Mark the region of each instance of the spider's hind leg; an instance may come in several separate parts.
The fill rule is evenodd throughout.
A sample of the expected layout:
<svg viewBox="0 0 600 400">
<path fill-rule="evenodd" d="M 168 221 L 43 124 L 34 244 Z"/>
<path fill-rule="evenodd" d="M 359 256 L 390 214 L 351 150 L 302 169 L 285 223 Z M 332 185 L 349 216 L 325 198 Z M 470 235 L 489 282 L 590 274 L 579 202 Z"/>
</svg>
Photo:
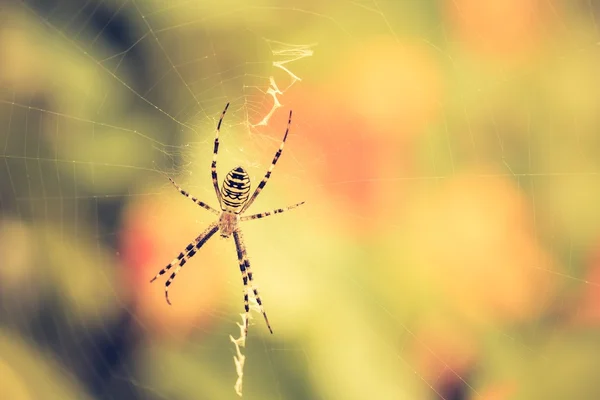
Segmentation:
<svg viewBox="0 0 600 400">
<path fill-rule="evenodd" d="M 244 285 L 244 293 L 245 323 L 245 332 L 247 335 L 249 310 L 248 293 L 249 285 L 252 290 L 261 312 L 262 313 L 270 333 L 273 334 L 273 331 L 270 325 L 267 315 L 265 311 L 258 291 L 253 284 L 253 277 L 245 246 L 243 242 L 241 231 L 238 229 L 233 232 L 234 239 L 236 246 L 237 254 Z"/>
<path fill-rule="evenodd" d="M 155 277 L 150 280 L 150 283 L 154 282 L 158 277 L 164 274 L 174 266 L 178 265 L 165 284 L 165 295 L 167 303 L 171 305 L 168 294 L 168 289 L 180 270 L 190 258 L 194 256 L 197 252 L 219 229 L 218 223 L 216 222 L 212 224 L 201 234 L 193 241 L 170 263 L 157 273 Z"/>
<path fill-rule="evenodd" d="M 255 288 L 252 282 L 252 274 L 250 264 L 248 260 L 246 258 L 245 262 L 246 266 L 246 269 L 248 273 L 248 278 L 250 283 L 250 287 L 251 287 L 257 303 L 258 303 L 259 307 L 260 310 L 263 315 L 264 318 L 267 326 L 271 334 L 273 334 L 273 331 L 271 327 L 266 313 L 264 310 L 260 296 L 258 292 L 258 289 Z"/>
</svg>

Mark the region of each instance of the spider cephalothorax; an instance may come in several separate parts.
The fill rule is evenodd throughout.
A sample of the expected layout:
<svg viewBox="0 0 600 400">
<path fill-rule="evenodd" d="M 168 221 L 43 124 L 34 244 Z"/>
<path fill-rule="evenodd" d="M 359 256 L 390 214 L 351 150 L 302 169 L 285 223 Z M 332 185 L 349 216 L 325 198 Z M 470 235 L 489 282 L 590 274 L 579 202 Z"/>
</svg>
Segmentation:
<svg viewBox="0 0 600 400">
<path fill-rule="evenodd" d="M 150 282 L 169 271 L 173 266 L 177 266 L 165 284 L 165 294 L 167 303 L 171 305 L 168 294 L 168 288 L 182 267 L 216 232 L 220 231 L 222 237 L 227 238 L 233 235 L 240 269 L 244 286 L 244 304 L 246 316 L 245 321 L 245 329 L 247 333 L 249 308 L 248 297 L 248 285 L 251 288 L 266 322 L 269 331 L 273 333 L 266 314 L 263 308 L 261 299 L 258 292 L 253 283 L 253 276 L 251 268 L 239 223 L 245 221 L 261 218 L 280 213 L 302 205 L 304 201 L 288 207 L 276 209 L 272 211 L 246 216 L 241 216 L 250 206 L 264 187 L 269 179 L 276 163 L 281 155 L 289 130 L 291 123 L 292 112 L 290 111 L 287 128 L 281 144 L 273 159 L 268 171 L 251 196 L 249 196 L 250 190 L 250 180 L 246 171 L 240 165 L 229 172 L 223 182 L 222 188 L 219 190 L 216 170 L 220 127 L 230 103 L 228 103 L 222 113 L 217 126 L 211 168 L 212 182 L 222 211 L 220 212 L 192 196 L 180 187 L 170 178 L 171 183 L 185 196 L 192 199 L 195 203 L 219 216 L 219 220 L 211 224 L 194 240 L 170 263 L 160 271 Z"/>
<path fill-rule="evenodd" d="M 240 219 L 239 214 L 229 211 L 223 211 L 220 216 L 218 225 L 219 227 L 221 237 L 228 238 L 238 227 L 239 221 Z"/>
</svg>

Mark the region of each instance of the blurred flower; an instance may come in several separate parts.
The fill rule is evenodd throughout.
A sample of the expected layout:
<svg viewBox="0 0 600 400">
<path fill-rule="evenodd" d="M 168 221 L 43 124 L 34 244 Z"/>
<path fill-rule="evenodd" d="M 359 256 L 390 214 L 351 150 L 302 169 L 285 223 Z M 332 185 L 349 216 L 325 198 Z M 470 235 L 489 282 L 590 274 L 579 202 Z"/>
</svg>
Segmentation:
<svg viewBox="0 0 600 400">
<path fill-rule="evenodd" d="M 442 100 L 442 86 L 440 70 L 436 60 L 430 52 L 430 48 L 423 44 L 417 45 L 407 42 L 397 42 L 388 37 L 381 36 L 360 42 L 355 46 L 347 57 L 341 60 L 339 70 L 332 84 L 340 102 L 348 109 L 348 113 L 356 115 L 364 121 L 364 136 L 371 138 L 384 138 L 396 143 L 411 143 L 405 139 L 424 134 L 424 130 L 437 116 Z M 347 136 L 346 132 L 339 132 L 341 137 Z"/>
<path fill-rule="evenodd" d="M 474 396 L 474 400 L 509 400 L 514 398 L 515 390 L 515 384 L 510 382 L 505 382 L 486 386 L 483 390 L 478 390 L 479 395 Z"/>
<path fill-rule="evenodd" d="M 448 179 L 426 197 L 417 197 L 409 211 L 409 220 L 407 229 L 411 234 L 411 248 L 431 283 L 445 293 L 446 302 L 474 320 L 499 323 L 530 318 L 539 313 L 552 292 L 553 275 L 547 272 L 553 268 L 550 257 L 537 241 L 525 198 L 509 180 L 491 175 L 483 177 L 464 175 Z"/>
<path fill-rule="evenodd" d="M 492 1 L 468 0 L 446 0 L 446 12 L 451 24 L 466 47 L 473 52 L 493 59 L 516 60 L 532 51 L 539 41 L 540 26 L 545 16 L 543 3 L 538 0 L 514 0 Z"/>
<path fill-rule="evenodd" d="M 410 176 L 413 169 L 414 148 L 415 140 L 436 117 L 442 97 L 441 77 L 436 61 L 424 47 L 406 43 L 398 43 L 386 37 L 376 37 L 358 43 L 331 68 L 332 74 L 322 86 L 309 88 L 305 85 L 287 97 L 297 114 L 310 124 L 311 128 L 303 130 L 302 134 L 310 143 L 303 158 L 309 160 L 316 158 L 311 175 L 317 177 L 335 205 L 340 227 L 348 226 L 358 234 L 369 234 L 388 226 L 402 202 L 406 185 L 405 177 Z"/>
</svg>

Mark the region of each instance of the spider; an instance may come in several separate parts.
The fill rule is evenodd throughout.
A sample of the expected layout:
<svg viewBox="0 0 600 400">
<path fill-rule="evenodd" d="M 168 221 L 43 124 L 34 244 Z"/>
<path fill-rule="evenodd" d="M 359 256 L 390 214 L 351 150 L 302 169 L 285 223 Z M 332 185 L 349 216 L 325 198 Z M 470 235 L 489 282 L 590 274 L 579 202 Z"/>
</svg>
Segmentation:
<svg viewBox="0 0 600 400">
<path fill-rule="evenodd" d="M 250 197 L 250 180 L 247 172 L 240 166 L 233 168 L 226 176 L 220 190 L 219 188 L 216 168 L 219 145 L 219 136 L 221 124 L 229 106 L 228 102 L 219 119 L 216 131 L 211 169 L 211 175 L 214 188 L 221 210 L 220 212 L 194 197 L 180 187 L 172 178 L 168 179 L 181 194 L 191 199 L 194 203 L 219 216 L 219 219 L 211 224 L 198 236 L 174 259 L 155 276 L 150 282 L 154 282 L 157 278 L 176 266 L 174 271 L 165 284 L 165 295 L 167 303 L 171 305 L 168 294 L 169 287 L 182 267 L 218 231 L 223 238 L 233 237 L 237 252 L 237 256 L 244 286 L 245 333 L 248 329 L 249 297 L 249 287 L 251 288 L 270 333 L 273 333 L 257 289 L 253 283 L 253 274 L 240 227 L 240 222 L 263 218 L 290 210 L 304 204 L 304 201 L 288 207 L 246 216 L 241 216 L 249 208 L 266 185 L 278 160 L 281 155 L 287 138 L 291 123 L 292 112 L 290 110 L 286 132 L 280 146 L 275 155 L 269 168 L 264 177 Z"/>
</svg>

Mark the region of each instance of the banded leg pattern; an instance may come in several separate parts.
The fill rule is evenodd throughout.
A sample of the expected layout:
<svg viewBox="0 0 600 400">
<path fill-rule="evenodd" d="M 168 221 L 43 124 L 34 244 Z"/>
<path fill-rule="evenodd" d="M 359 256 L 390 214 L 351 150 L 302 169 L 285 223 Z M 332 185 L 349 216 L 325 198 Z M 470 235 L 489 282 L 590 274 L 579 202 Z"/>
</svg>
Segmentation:
<svg viewBox="0 0 600 400">
<path fill-rule="evenodd" d="M 282 208 L 271 211 L 261 213 L 247 216 L 242 216 L 239 221 L 245 221 L 263 218 L 268 216 L 273 215 L 287 211 L 295 208 L 305 203 L 304 201 L 287 207 L 286 208 Z"/>
<path fill-rule="evenodd" d="M 219 135 L 222 122 L 225 115 L 229 106 L 229 103 L 227 103 L 222 113 L 217 126 L 215 139 L 214 144 L 213 153 L 213 157 L 211 165 L 211 177 L 218 201 L 221 203 L 221 194 L 219 190 L 218 180 L 216 167 L 217 165 L 217 158 L 219 146 Z"/>
<path fill-rule="evenodd" d="M 253 277 L 250 264 L 248 258 L 241 231 L 238 229 L 233 232 L 234 239 L 236 246 L 237 254 L 244 285 L 244 303 L 246 318 L 245 317 L 246 322 L 245 331 L 247 334 L 248 324 L 248 315 L 249 311 L 248 296 L 248 287 L 252 289 L 253 293 L 265 320 L 267 327 L 272 335 L 273 331 L 270 325 L 267 315 L 265 311 L 258 291 L 253 284 Z"/>
<path fill-rule="evenodd" d="M 292 111 L 290 110 L 287 127 L 282 141 L 279 148 L 276 153 L 268 170 L 263 179 L 259 184 L 254 192 L 250 198 L 246 203 L 240 212 L 242 213 L 249 208 L 261 191 L 265 186 L 269 179 L 276 164 L 282 153 L 289 131 L 291 124 L 292 115 Z"/>
<path fill-rule="evenodd" d="M 207 204 L 190 195 L 187 191 L 183 190 L 174 180 L 169 177 L 170 181 L 181 194 L 189 198 L 195 203 L 200 206 L 208 210 L 217 215 L 221 214 L 216 210 L 211 207 Z"/>
<path fill-rule="evenodd" d="M 197 252 L 219 229 L 218 223 L 216 222 L 212 224 L 201 234 L 193 241 L 170 263 L 160 271 L 154 278 L 149 281 L 152 283 L 160 276 L 164 274 L 174 266 L 177 265 L 176 269 L 165 283 L 165 295 L 167 303 L 171 305 L 168 295 L 168 291 L 169 287 L 182 267 L 183 267 L 190 258 L 194 256 Z"/>
</svg>

